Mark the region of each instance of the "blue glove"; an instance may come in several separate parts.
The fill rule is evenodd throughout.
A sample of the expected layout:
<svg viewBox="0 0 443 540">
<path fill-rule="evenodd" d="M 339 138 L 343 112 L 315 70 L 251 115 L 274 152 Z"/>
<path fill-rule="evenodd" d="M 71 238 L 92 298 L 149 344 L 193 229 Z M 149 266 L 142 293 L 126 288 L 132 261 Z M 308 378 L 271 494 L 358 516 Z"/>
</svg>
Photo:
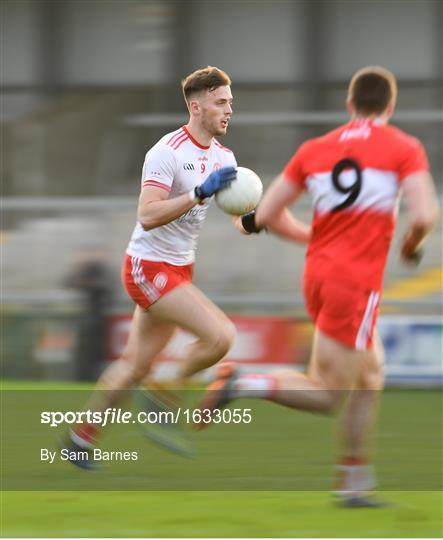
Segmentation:
<svg viewBox="0 0 443 540">
<path fill-rule="evenodd" d="M 229 186 L 232 181 L 236 179 L 237 170 L 233 167 L 224 167 L 212 172 L 201 185 L 195 188 L 195 195 L 200 199 L 204 199 L 210 197 L 219 191 Z"/>
</svg>

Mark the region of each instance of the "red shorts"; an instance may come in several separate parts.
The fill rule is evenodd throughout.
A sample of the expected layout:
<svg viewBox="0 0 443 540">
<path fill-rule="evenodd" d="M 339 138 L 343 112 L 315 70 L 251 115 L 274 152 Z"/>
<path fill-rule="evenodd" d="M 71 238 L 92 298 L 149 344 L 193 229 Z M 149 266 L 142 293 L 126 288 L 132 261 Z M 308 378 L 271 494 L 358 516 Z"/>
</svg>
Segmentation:
<svg viewBox="0 0 443 540">
<path fill-rule="evenodd" d="M 156 301 L 170 291 L 182 284 L 191 283 L 193 271 L 193 265 L 178 266 L 163 262 L 147 261 L 134 256 L 126 255 L 122 270 L 122 281 L 130 297 L 141 307 L 146 310 Z"/>
<path fill-rule="evenodd" d="M 319 330 L 330 337 L 353 349 L 360 350 L 366 350 L 371 349 L 374 330 L 379 308 L 380 295 L 379 291 L 360 288 L 352 284 L 335 281 L 317 276 L 307 275 L 304 280 L 304 291 L 306 306 L 309 313 Z"/>
</svg>

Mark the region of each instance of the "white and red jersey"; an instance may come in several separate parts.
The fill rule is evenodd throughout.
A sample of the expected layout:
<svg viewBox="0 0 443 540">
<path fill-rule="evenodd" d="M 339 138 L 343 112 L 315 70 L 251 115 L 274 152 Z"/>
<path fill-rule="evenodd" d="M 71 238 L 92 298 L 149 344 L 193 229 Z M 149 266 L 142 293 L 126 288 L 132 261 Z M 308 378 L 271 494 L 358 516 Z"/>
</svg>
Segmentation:
<svg viewBox="0 0 443 540">
<path fill-rule="evenodd" d="M 307 189 L 313 198 L 314 210 L 311 241 L 308 247 L 306 262 L 306 275 L 313 274 L 334 280 L 346 281 L 377 290 L 381 288 L 387 256 L 394 229 L 402 180 L 412 173 L 428 169 L 428 162 L 424 148 L 418 140 L 395 127 L 384 124 L 381 120 L 357 119 L 318 138 L 312 139 L 303 144 L 285 167 L 284 174 L 288 181 L 296 183 Z"/>
<path fill-rule="evenodd" d="M 219 168 L 238 165 L 231 150 L 221 145 L 217 140 L 213 139 L 210 146 L 202 146 L 192 137 L 187 128 L 183 127 L 163 137 L 147 152 L 142 172 L 141 187 L 156 186 L 168 191 L 170 199 L 189 192 L 204 181 L 210 173 Z M 136 225 L 127 249 L 127 254 L 146 260 L 165 262 L 180 266 L 193 263 L 200 229 L 206 216 L 211 199 L 206 199 L 201 203 L 195 206 L 178 218 L 167 224 L 148 231 L 144 231 L 139 221 Z"/>
</svg>

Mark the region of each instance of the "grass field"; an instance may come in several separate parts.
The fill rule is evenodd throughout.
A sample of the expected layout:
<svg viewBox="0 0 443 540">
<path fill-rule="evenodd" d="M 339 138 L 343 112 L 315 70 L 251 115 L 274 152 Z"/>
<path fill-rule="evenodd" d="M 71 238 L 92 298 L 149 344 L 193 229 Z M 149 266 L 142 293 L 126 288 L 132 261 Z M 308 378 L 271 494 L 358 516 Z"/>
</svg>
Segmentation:
<svg viewBox="0 0 443 540">
<path fill-rule="evenodd" d="M 335 420 L 295 412 L 257 401 L 240 402 L 243 407 L 251 406 L 255 421 L 247 426 L 217 426 L 192 436 L 197 452 L 196 459 L 187 460 L 151 445 L 137 429 L 118 426 L 106 435 L 102 445 L 108 449 L 126 447 L 139 451 L 140 459 L 135 463 L 111 463 L 95 474 L 81 471 L 65 463 L 46 464 L 39 461 L 38 450 L 42 445 L 54 449 L 56 439 L 63 431 L 38 424 L 38 416 L 42 406 L 61 411 L 84 399 L 89 391 L 71 384 L 62 389 L 49 385 L 36 392 L 34 384 L 3 385 L 2 406 L 2 536 L 41 537 L 380 537 L 441 537 L 443 532 L 442 515 L 442 393 L 435 391 L 388 391 L 383 397 L 378 439 L 377 466 L 381 487 L 380 497 L 393 504 L 385 509 L 346 510 L 333 506 L 329 493 Z"/>
<path fill-rule="evenodd" d="M 331 507 L 328 494 L 323 492 L 250 492 L 9 492 L 4 495 L 3 508 L 4 516 L 3 535 L 26 537 L 259 537 L 442 537 L 442 498 L 440 492 L 388 492 L 382 495 L 397 506 L 385 509 L 347 510 Z"/>
</svg>

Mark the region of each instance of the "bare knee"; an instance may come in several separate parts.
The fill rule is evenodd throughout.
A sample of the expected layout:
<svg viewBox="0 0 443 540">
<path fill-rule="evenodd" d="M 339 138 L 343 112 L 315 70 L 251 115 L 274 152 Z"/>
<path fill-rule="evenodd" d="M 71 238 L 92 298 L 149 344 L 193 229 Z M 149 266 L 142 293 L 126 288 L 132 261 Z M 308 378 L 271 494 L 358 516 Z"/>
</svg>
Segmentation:
<svg viewBox="0 0 443 540">
<path fill-rule="evenodd" d="M 324 408 L 322 411 L 324 414 L 332 416 L 336 414 L 340 409 L 343 402 L 344 397 L 343 392 L 335 390 L 327 390 L 328 395 L 325 400 Z"/>
<path fill-rule="evenodd" d="M 310 390 L 314 395 L 311 401 L 313 407 L 310 408 L 311 412 L 316 412 L 328 416 L 333 416 L 337 414 L 342 405 L 344 397 L 344 393 L 340 391 L 323 388 L 316 390 Z"/>
<path fill-rule="evenodd" d="M 381 372 L 379 373 L 374 373 L 366 374 L 359 379 L 356 388 L 358 390 L 370 392 L 375 392 L 383 390 L 384 384 L 384 376 Z"/>
<path fill-rule="evenodd" d="M 319 413 L 323 415 L 330 416 L 335 416 L 341 408 L 344 399 L 343 393 L 335 390 L 325 389 L 320 390 L 316 390 L 310 391 L 316 394 L 311 401 L 312 405 L 308 410 L 312 412 Z"/>
<path fill-rule="evenodd" d="M 149 368 L 145 366 L 141 367 L 139 366 L 130 366 L 128 373 L 128 376 L 130 380 L 130 384 L 132 385 L 136 385 L 140 383 L 148 374 L 149 370 Z"/>
<path fill-rule="evenodd" d="M 384 386 L 384 374 L 382 364 L 371 358 L 370 358 L 368 362 L 364 365 L 362 370 L 358 377 L 356 385 L 356 389 L 360 390 L 373 391 L 381 391 Z"/>
<path fill-rule="evenodd" d="M 236 330 L 234 324 L 228 320 L 221 326 L 219 328 L 217 333 L 214 337 L 211 343 L 211 350 L 214 361 L 214 363 L 218 361 L 224 357 L 228 353 L 232 346 L 234 342 L 236 335 Z"/>
</svg>

